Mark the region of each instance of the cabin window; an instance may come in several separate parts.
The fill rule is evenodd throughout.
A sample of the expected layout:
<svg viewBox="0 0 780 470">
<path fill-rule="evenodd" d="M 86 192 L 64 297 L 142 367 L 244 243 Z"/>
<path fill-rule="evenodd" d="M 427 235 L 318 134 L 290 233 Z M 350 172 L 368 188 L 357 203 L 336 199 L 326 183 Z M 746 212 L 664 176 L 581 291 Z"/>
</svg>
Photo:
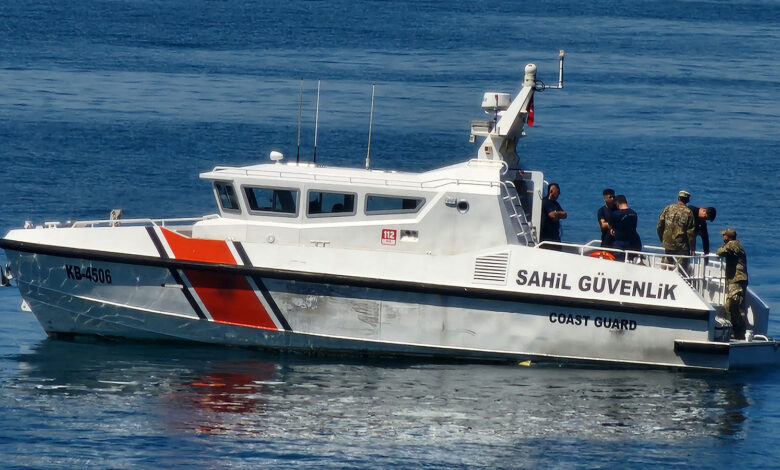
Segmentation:
<svg viewBox="0 0 780 470">
<path fill-rule="evenodd" d="M 248 204 L 252 211 L 269 212 L 280 214 L 288 214 L 293 215 L 297 213 L 298 197 L 298 191 L 294 189 L 261 187 L 244 187 L 244 189 Z"/>
<path fill-rule="evenodd" d="M 355 203 L 356 195 L 352 193 L 344 193 L 317 191 L 308 191 L 308 203 L 307 216 L 324 216 L 331 215 L 335 216 L 342 215 L 355 215 Z"/>
<path fill-rule="evenodd" d="M 231 183 L 223 182 L 215 182 L 214 185 L 221 208 L 226 211 L 240 211 L 240 207 L 236 193 Z"/>
<path fill-rule="evenodd" d="M 419 211 L 426 199 L 420 198 L 399 196 L 367 195 L 366 200 L 366 206 L 365 210 L 367 214 L 407 213 L 413 213 Z"/>
</svg>

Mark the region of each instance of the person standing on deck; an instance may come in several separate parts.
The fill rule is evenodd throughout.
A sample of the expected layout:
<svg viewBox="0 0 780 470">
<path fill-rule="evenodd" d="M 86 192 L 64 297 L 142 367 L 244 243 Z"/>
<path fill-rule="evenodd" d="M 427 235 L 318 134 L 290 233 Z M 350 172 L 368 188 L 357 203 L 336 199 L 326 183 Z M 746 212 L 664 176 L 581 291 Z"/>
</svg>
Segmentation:
<svg viewBox="0 0 780 470">
<path fill-rule="evenodd" d="M 721 232 L 724 244 L 716 252 L 717 256 L 725 258 L 726 297 L 724 306 L 728 320 L 733 324 L 733 338 L 738 339 L 745 339 L 746 325 L 745 311 L 744 306 L 746 289 L 748 284 L 748 280 L 746 254 L 742 245 L 737 239 L 736 231 L 730 227 Z"/>
<path fill-rule="evenodd" d="M 560 229 L 560 220 L 567 218 L 567 214 L 557 201 L 560 194 L 560 186 L 556 183 L 550 183 L 548 187 L 548 193 L 546 197 L 542 202 L 542 211 L 540 237 L 540 241 L 561 242 Z M 560 245 L 548 245 L 543 247 L 547 249 L 561 250 Z"/>
<path fill-rule="evenodd" d="M 626 196 L 621 194 L 615 197 L 617 208 L 611 213 L 611 217 L 609 223 L 612 228 L 611 230 L 615 241 L 613 246 L 621 250 L 642 251 L 642 244 L 641 239 L 637 231 L 638 215 L 633 209 L 629 208 Z M 625 253 L 620 253 L 620 261 L 625 260 Z M 628 260 L 631 261 L 635 255 L 631 255 Z"/>
<path fill-rule="evenodd" d="M 615 239 L 612 233 L 610 225 L 610 215 L 612 211 L 616 210 L 615 195 L 615 191 L 612 189 L 604 189 L 603 192 L 604 206 L 600 207 L 597 213 L 597 219 L 599 223 L 601 231 L 601 247 L 612 247 L 614 243 Z"/>
<path fill-rule="evenodd" d="M 702 240 L 702 250 L 705 255 L 710 252 L 709 236 L 708 234 L 707 221 L 714 221 L 716 217 L 716 209 L 713 207 L 699 208 L 692 205 L 687 205 L 694 215 L 695 223 L 695 232 L 696 236 L 700 236 Z M 694 241 L 693 249 L 695 250 L 695 243 Z"/>
<path fill-rule="evenodd" d="M 686 205 L 690 199 L 690 192 L 681 189 L 678 194 L 678 199 L 676 204 L 672 204 L 665 207 L 659 216 L 657 226 L 657 234 L 662 244 L 666 254 L 688 256 L 692 255 L 695 248 L 695 220 L 692 212 Z M 683 268 L 687 269 L 688 263 L 688 259 L 683 259 L 679 261 Z M 665 262 L 670 264 L 674 264 L 674 260 L 666 257 Z"/>
</svg>

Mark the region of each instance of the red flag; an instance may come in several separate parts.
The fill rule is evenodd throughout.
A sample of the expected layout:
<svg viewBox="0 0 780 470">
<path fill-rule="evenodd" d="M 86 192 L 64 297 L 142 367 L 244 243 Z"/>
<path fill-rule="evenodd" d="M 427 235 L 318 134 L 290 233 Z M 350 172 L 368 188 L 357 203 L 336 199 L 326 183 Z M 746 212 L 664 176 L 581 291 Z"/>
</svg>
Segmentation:
<svg viewBox="0 0 780 470">
<path fill-rule="evenodd" d="M 534 124 L 534 102 L 533 95 L 528 105 L 527 118 L 527 124 L 532 127 Z"/>
</svg>

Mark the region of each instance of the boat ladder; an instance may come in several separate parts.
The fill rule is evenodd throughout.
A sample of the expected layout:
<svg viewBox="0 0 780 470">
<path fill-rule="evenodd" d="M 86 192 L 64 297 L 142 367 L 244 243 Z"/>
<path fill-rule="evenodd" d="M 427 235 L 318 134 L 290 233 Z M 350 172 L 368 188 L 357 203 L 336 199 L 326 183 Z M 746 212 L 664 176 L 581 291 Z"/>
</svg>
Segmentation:
<svg viewBox="0 0 780 470">
<path fill-rule="evenodd" d="M 515 232 L 519 242 L 523 243 L 527 246 L 534 246 L 536 237 L 534 227 L 528 221 L 513 182 L 501 182 L 501 196 L 507 208 L 514 227 L 520 230 Z"/>
</svg>

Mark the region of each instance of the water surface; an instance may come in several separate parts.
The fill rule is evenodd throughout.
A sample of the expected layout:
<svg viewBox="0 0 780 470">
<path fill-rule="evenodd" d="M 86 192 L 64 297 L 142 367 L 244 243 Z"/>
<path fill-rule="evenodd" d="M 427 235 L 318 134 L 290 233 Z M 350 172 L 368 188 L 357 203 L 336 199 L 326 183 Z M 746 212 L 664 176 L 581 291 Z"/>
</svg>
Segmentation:
<svg viewBox="0 0 780 470">
<path fill-rule="evenodd" d="M 525 63 L 534 62 L 546 83 L 557 81 L 557 50 L 566 49 L 566 88 L 536 96 L 536 125 L 519 145 L 523 166 L 544 171 L 548 180 L 561 182 L 565 240 L 583 242 L 599 236 L 595 216 L 604 186 L 625 194 L 640 217 L 639 231 L 645 243 L 655 243 L 656 216 L 683 188 L 693 193 L 693 204 L 718 207 L 711 243 L 719 245 L 717 230 L 734 225 L 748 253 L 751 285 L 776 311 L 780 306 L 780 220 L 774 183 L 778 174 L 780 6 L 776 1 L 606 1 L 509 4 L 434 1 L 346 2 L 41 0 L 0 3 L 0 140 L 2 148 L 0 232 L 32 222 L 105 218 L 112 208 L 123 208 L 126 217 L 182 217 L 215 212 L 211 193 L 197 175 L 217 165 L 262 162 L 273 149 L 295 158 L 299 83 L 305 81 L 302 158 L 312 158 L 316 80 L 322 83 L 318 162 L 359 167 L 365 159 L 371 86 L 377 85 L 371 153 L 375 167 L 418 171 L 463 161 L 477 151 L 468 141 L 468 121 L 485 118 L 479 107 L 483 90 L 517 92 Z M 205 467 L 427 467 L 432 468 L 647 467 L 776 466 L 780 395 L 778 370 L 720 374 L 325 359 L 212 347 L 47 340 L 32 315 L 20 311 L 17 290 L 1 289 L 0 296 L 0 449 L 6 467 L 164 468 Z M 780 335 L 780 323 L 773 317 L 769 334 Z"/>
</svg>

